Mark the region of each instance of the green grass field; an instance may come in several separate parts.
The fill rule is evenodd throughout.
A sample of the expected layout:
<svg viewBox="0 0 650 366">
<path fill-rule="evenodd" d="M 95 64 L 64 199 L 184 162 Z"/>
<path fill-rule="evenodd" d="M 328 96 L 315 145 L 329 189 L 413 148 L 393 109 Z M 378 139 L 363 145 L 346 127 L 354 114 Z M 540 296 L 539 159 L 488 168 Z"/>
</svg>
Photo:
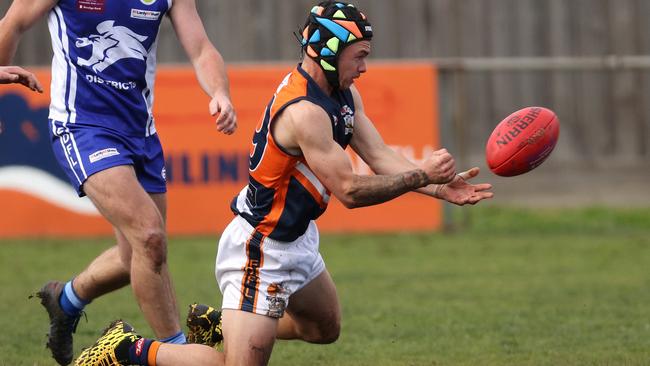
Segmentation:
<svg viewBox="0 0 650 366">
<path fill-rule="evenodd" d="M 469 214 L 468 227 L 447 234 L 325 235 L 322 239 L 321 250 L 338 288 L 343 310 L 342 335 L 337 343 L 324 346 L 284 341 L 276 343 L 271 365 L 649 365 L 650 358 L 650 209 L 630 210 L 591 209 L 534 211 L 490 206 L 464 208 Z M 37 300 L 27 297 L 49 279 L 68 279 L 111 243 L 110 239 L 68 241 L 43 239 L 0 241 L 0 285 L 2 289 L 0 308 L 0 365 L 55 365 L 44 345 L 48 318 Z M 220 298 L 213 272 L 216 238 L 172 238 L 170 244 L 170 264 L 183 317 L 188 303 L 195 301 L 219 304 Z M 82 346 L 91 344 L 102 329 L 114 318 L 125 318 L 148 337 L 152 335 L 127 288 L 96 301 L 87 308 L 87 319 L 80 322 L 75 340 L 76 355 Z"/>
</svg>

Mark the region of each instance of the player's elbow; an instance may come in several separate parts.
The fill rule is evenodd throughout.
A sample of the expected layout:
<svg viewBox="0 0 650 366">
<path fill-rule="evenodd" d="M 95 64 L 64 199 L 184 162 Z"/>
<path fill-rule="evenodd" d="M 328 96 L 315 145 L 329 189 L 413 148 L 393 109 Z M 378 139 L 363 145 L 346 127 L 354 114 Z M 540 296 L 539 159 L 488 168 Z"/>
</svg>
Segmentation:
<svg viewBox="0 0 650 366">
<path fill-rule="evenodd" d="M 359 196 L 360 191 L 358 187 L 352 183 L 343 186 L 339 194 L 336 195 L 339 200 L 346 208 L 351 209 L 357 208 L 362 206 L 360 201 Z"/>
<path fill-rule="evenodd" d="M 350 209 L 352 209 L 360 207 L 360 205 L 355 201 L 353 197 L 346 197 L 342 198 L 338 197 L 341 202 L 345 208 Z"/>
<path fill-rule="evenodd" d="M 346 208 L 350 209 L 368 206 L 368 203 L 364 193 L 358 186 L 351 186 L 345 189 L 341 195 L 337 197 Z"/>
</svg>

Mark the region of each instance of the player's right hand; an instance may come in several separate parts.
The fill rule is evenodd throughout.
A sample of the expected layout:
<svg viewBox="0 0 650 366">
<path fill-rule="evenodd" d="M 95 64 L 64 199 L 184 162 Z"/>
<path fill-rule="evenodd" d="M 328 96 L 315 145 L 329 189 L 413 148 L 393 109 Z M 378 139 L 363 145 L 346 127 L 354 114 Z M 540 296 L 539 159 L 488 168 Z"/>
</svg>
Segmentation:
<svg viewBox="0 0 650 366">
<path fill-rule="evenodd" d="M 444 148 L 433 152 L 431 156 L 423 163 L 421 167 L 429 178 L 431 184 L 444 184 L 449 182 L 456 176 L 454 157 Z"/>
<path fill-rule="evenodd" d="M 216 122 L 217 130 L 228 135 L 234 133 L 237 127 L 237 119 L 235 111 L 230 99 L 227 95 L 217 94 L 212 99 L 209 105 L 210 114 L 217 117 Z"/>
</svg>

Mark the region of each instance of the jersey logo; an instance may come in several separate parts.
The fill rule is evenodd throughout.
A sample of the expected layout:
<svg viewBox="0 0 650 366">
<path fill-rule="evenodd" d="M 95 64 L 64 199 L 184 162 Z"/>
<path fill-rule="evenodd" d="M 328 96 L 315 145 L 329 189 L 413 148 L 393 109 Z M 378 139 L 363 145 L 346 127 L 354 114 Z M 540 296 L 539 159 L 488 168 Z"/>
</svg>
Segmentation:
<svg viewBox="0 0 650 366">
<path fill-rule="evenodd" d="M 354 111 L 347 105 L 345 105 L 341 108 L 340 113 L 343 117 L 343 118 L 345 125 L 345 135 L 352 134 L 354 130 Z"/>
<path fill-rule="evenodd" d="M 109 20 L 98 24 L 97 27 L 98 34 L 92 34 L 87 37 L 78 37 L 74 45 L 78 48 L 92 46 L 92 56 L 88 59 L 77 58 L 79 66 L 90 66 L 95 73 L 101 72 L 114 63 L 122 59 L 129 58 L 144 60 L 147 51 L 141 43 L 149 37 L 137 34 L 128 28 L 123 26 L 114 26 L 114 20 Z"/>
</svg>

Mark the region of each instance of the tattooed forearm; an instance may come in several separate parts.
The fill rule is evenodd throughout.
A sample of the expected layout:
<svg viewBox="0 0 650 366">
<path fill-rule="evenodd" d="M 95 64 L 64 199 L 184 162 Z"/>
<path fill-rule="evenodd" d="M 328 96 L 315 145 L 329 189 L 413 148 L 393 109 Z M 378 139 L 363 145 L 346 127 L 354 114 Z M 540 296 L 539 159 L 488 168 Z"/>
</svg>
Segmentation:
<svg viewBox="0 0 650 366">
<path fill-rule="evenodd" d="M 408 171 L 401 174 L 405 186 L 408 187 L 409 191 L 415 189 L 419 188 L 428 184 L 428 178 L 425 172 L 420 169 L 415 169 L 417 170 Z"/>
<path fill-rule="evenodd" d="M 393 175 L 356 176 L 353 184 L 349 192 L 352 207 L 360 207 L 374 205 L 388 201 L 401 195 L 427 185 L 429 182 L 427 175 L 420 168 L 402 173 Z"/>
</svg>

